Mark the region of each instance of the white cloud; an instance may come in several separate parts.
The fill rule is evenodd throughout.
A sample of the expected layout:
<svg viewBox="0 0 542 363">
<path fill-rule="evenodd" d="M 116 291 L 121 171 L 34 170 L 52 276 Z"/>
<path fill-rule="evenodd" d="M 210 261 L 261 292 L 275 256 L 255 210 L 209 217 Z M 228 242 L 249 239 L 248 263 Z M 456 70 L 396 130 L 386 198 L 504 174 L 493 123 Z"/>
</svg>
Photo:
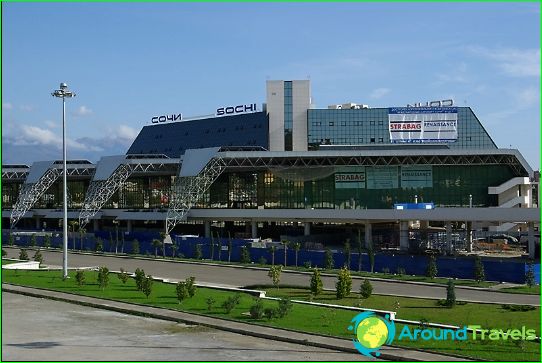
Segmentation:
<svg viewBox="0 0 542 363">
<path fill-rule="evenodd" d="M 54 121 L 47 120 L 46 122 L 45 120 L 45 125 L 49 128 L 57 128 L 59 125 L 58 126 L 57 122 L 52 122 Z"/>
<path fill-rule="evenodd" d="M 74 115 L 79 116 L 86 116 L 92 114 L 93 111 L 87 107 L 83 105 L 77 109 L 77 110 L 73 112 Z"/>
<path fill-rule="evenodd" d="M 30 112 L 34 110 L 34 106 L 30 105 L 23 104 L 25 105 L 19 105 L 20 110 L 27 112 Z"/>
<path fill-rule="evenodd" d="M 116 131 L 116 135 L 120 138 L 131 140 L 134 140 L 138 134 L 138 131 L 126 125 L 119 125 Z"/>
<path fill-rule="evenodd" d="M 8 102 L 4 102 L 6 103 L 2 103 L 2 109 L 8 110 L 12 110 L 13 109 L 13 105 L 10 103 Z"/>
<path fill-rule="evenodd" d="M 378 88 L 374 90 L 370 93 L 370 98 L 374 99 L 378 99 L 390 93 L 392 91 L 388 88 L 381 87 L 383 88 Z"/>
<path fill-rule="evenodd" d="M 498 68 L 502 70 L 505 74 L 516 77 L 540 77 L 540 49 L 525 49 L 503 48 L 491 49 L 480 47 L 470 47 L 469 50 L 475 54 L 495 61 Z"/>
<path fill-rule="evenodd" d="M 516 102 L 522 107 L 529 107 L 535 105 L 540 102 L 540 89 L 534 87 L 530 87 L 522 90 L 517 93 L 516 92 L 515 98 L 516 96 Z"/>
</svg>

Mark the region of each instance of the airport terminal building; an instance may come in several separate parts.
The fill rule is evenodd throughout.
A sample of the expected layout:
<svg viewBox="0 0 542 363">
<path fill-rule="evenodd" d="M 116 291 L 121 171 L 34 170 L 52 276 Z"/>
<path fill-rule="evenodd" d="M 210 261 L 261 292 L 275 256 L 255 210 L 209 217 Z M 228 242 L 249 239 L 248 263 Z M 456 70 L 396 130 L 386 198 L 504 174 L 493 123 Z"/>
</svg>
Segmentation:
<svg viewBox="0 0 542 363">
<path fill-rule="evenodd" d="M 193 233 L 207 236 L 216 228 L 241 236 L 279 238 L 283 235 L 315 236 L 363 229 L 365 238 L 389 247 L 407 249 L 413 231 L 440 225 L 445 231 L 461 228 L 469 234 L 472 229 L 496 231 L 527 231 L 531 237 L 539 225 L 539 209 L 538 172 L 534 172 L 517 149 L 499 149 L 470 107 L 456 107 L 451 99 L 397 107 L 375 108 L 359 103 L 346 103 L 317 109 L 311 102 L 310 80 L 286 81 L 267 81 L 267 95 L 264 103 L 250 103 L 220 107 L 211 115 L 188 119 L 181 114 L 154 116 L 142 130 L 124 155 L 104 156 L 95 164 L 82 160 L 68 161 L 69 218 L 76 219 L 89 230 L 109 229 L 116 225 L 128 231 L 153 229 L 175 233 Z M 57 161 L 37 161 L 31 165 L 2 165 L 2 225 L 22 229 L 57 228 L 62 214 L 62 163 Z"/>
</svg>

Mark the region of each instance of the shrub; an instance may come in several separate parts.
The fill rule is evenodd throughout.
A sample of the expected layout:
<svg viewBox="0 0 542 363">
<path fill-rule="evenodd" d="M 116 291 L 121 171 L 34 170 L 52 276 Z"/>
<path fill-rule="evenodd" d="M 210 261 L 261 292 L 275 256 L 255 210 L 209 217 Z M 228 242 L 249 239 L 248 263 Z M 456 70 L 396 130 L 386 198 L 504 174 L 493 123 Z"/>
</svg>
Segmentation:
<svg viewBox="0 0 542 363">
<path fill-rule="evenodd" d="M 6 252 L 3 248 L 2 251 L 2 257 L 6 257 L 7 255 L 7 250 Z"/>
<path fill-rule="evenodd" d="M 186 285 L 186 282 L 179 281 L 176 286 L 176 291 L 177 299 L 179 300 L 179 304 L 181 304 L 183 300 L 187 299 L 190 296 Z"/>
<path fill-rule="evenodd" d="M 36 245 L 36 239 L 37 239 L 35 234 L 32 234 L 30 240 L 30 245 L 31 247 L 35 247 Z"/>
<path fill-rule="evenodd" d="M 122 268 L 120 268 L 120 273 L 117 274 L 118 277 L 120 281 L 124 284 L 126 283 L 128 279 L 128 275 L 124 269 Z"/>
<path fill-rule="evenodd" d="M 195 247 L 194 258 L 198 260 L 201 260 L 203 257 L 202 248 L 200 244 L 197 244 Z"/>
<path fill-rule="evenodd" d="M 352 279 L 349 270 L 345 268 L 342 268 L 339 273 L 338 276 L 338 280 L 336 284 L 336 293 L 337 299 L 341 299 L 349 295 L 351 291 L 352 283 Z"/>
<path fill-rule="evenodd" d="M 216 301 L 213 297 L 209 297 L 205 300 L 206 302 L 208 311 L 211 311 L 213 306 Z"/>
<path fill-rule="evenodd" d="M 435 255 L 430 255 L 428 260 L 428 264 L 426 270 L 426 276 L 430 278 L 430 279 L 434 279 L 436 276 L 438 272 L 436 263 L 436 259 Z"/>
<path fill-rule="evenodd" d="M 312 266 L 312 261 L 308 260 L 309 261 L 305 261 L 304 264 L 303 264 L 305 268 L 310 269 Z"/>
<path fill-rule="evenodd" d="M 85 284 L 85 275 L 83 270 L 77 270 L 75 276 L 76 282 L 78 286 L 81 286 Z"/>
<path fill-rule="evenodd" d="M 382 273 L 384 274 L 388 274 L 390 273 L 390 269 L 388 267 L 384 267 L 383 269 L 382 267 Z"/>
<path fill-rule="evenodd" d="M 448 307 L 452 307 L 455 306 L 456 302 L 455 287 L 453 280 L 449 279 L 447 285 L 447 291 L 446 304 Z"/>
<path fill-rule="evenodd" d="M 43 262 L 43 257 L 39 249 L 37 249 L 33 257 L 33 260 L 40 263 L 40 266 Z"/>
<path fill-rule="evenodd" d="M 135 270 L 135 274 L 134 278 L 136 283 L 137 290 L 142 290 L 142 286 L 143 280 L 145 277 L 145 273 L 143 269 L 136 268 L 138 269 Z"/>
<path fill-rule="evenodd" d="M 8 243 L 9 246 L 13 246 L 14 244 L 14 236 L 11 234 L 9 234 Z"/>
<path fill-rule="evenodd" d="M 406 273 L 405 269 L 402 267 L 398 267 L 396 271 L 397 275 L 400 276 L 405 275 Z"/>
<path fill-rule="evenodd" d="M 528 263 L 527 269 L 525 273 L 525 282 L 528 287 L 531 288 L 535 285 L 535 276 L 533 263 L 534 262 L 530 261 Z"/>
<path fill-rule="evenodd" d="M 265 257 L 263 256 L 261 256 L 258 261 L 258 264 L 262 265 L 266 265 L 267 263 L 267 261 Z"/>
<path fill-rule="evenodd" d="M 107 267 L 103 266 L 101 267 L 100 267 L 98 271 L 98 275 L 97 280 L 98 284 L 102 290 L 102 291 L 108 286 L 109 280 L 109 271 Z"/>
<path fill-rule="evenodd" d="M 139 254 L 140 252 L 139 241 L 136 239 L 134 239 L 131 243 L 131 253 L 134 254 Z"/>
<path fill-rule="evenodd" d="M 277 314 L 279 318 L 283 318 L 283 317 L 287 316 L 293 307 L 292 303 L 289 299 L 283 298 L 282 297 L 279 301 L 278 305 Z"/>
<path fill-rule="evenodd" d="M 44 247 L 46 248 L 50 248 L 51 246 L 51 236 L 48 234 L 47 233 L 44 237 Z"/>
<path fill-rule="evenodd" d="M 474 263 L 474 278 L 477 283 L 479 283 L 485 280 L 485 275 L 484 266 L 480 257 L 481 256 L 476 256 Z"/>
<path fill-rule="evenodd" d="M 264 314 L 267 319 L 270 320 L 276 317 L 277 316 L 277 312 L 276 309 L 272 308 L 265 308 L 264 310 Z"/>
<path fill-rule="evenodd" d="M 26 250 L 25 249 L 21 249 L 20 252 L 19 256 L 19 260 L 29 260 L 29 258 Z"/>
<path fill-rule="evenodd" d="M 281 275 L 282 267 L 281 265 L 273 265 L 275 266 L 271 266 L 268 273 L 268 278 L 269 276 L 272 280 L 273 285 L 277 288 L 279 287 L 280 279 Z"/>
<path fill-rule="evenodd" d="M 361 283 L 360 288 L 360 297 L 363 299 L 368 299 L 372 294 L 373 289 L 372 285 L 369 280 L 366 279 Z"/>
<path fill-rule="evenodd" d="M 522 312 L 534 310 L 536 309 L 536 307 L 528 305 L 508 305 L 505 304 L 501 305 L 503 309 L 515 312 Z"/>
<path fill-rule="evenodd" d="M 222 304 L 222 307 L 227 311 L 225 312 L 229 314 L 238 304 L 239 306 L 241 295 L 237 293 L 233 296 L 228 297 Z"/>
<path fill-rule="evenodd" d="M 196 288 L 195 281 L 195 277 L 190 277 L 185 280 L 185 282 L 187 291 L 190 297 L 192 297 L 195 295 L 197 287 Z"/>
<path fill-rule="evenodd" d="M 329 248 L 326 248 L 325 253 L 324 269 L 332 269 L 334 268 L 334 264 L 333 253 Z"/>
<path fill-rule="evenodd" d="M 99 237 L 97 237 L 95 243 L 95 252 L 103 252 L 103 242 L 101 238 Z"/>
<path fill-rule="evenodd" d="M 242 246 L 241 249 L 240 258 L 240 262 L 246 264 L 251 263 L 251 258 L 249 250 L 247 246 Z"/>
<path fill-rule="evenodd" d="M 250 313 L 251 318 L 256 319 L 261 319 L 264 315 L 264 310 L 263 303 L 260 298 L 256 298 L 258 299 L 255 299 L 255 304 L 251 306 L 249 311 Z"/>
<path fill-rule="evenodd" d="M 147 275 L 142 281 L 142 291 L 145 295 L 148 298 L 152 291 L 153 281 L 153 279 L 151 275 Z"/>
<path fill-rule="evenodd" d="M 323 289 L 323 285 L 318 268 L 315 268 L 312 275 L 310 282 L 310 288 L 312 295 L 316 296 L 322 293 Z"/>
</svg>

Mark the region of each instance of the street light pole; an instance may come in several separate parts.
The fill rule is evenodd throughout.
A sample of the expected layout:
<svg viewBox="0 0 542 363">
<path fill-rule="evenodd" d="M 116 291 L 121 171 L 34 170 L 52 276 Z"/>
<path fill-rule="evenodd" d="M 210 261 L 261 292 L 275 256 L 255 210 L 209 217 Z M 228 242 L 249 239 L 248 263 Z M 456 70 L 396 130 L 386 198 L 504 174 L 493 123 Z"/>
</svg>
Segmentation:
<svg viewBox="0 0 542 363">
<path fill-rule="evenodd" d="M 67 83 L 60 83 L 60 89 L 52 92 L 52 96 L 62 98 L 63 111 L 62 113 L 63 135 L 63 277 L 64 279 L 68 278 L 67 256 L 68 244 L 67 226 L 68 222 L 67 217 L 67 155 L 66 139 L 65 100 L 66 97 L 70 98 L 75 96 L 75 94 L 67 89 Z"/>
</svg>

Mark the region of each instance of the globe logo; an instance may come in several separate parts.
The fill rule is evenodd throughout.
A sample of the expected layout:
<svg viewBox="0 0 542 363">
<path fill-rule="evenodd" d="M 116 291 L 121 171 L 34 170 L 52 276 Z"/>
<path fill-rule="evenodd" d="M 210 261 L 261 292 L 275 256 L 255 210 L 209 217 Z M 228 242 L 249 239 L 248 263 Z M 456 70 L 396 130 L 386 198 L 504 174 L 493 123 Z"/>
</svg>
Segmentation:
<svg viewBox="0 0 542 363">
<path fill-rule="evenodd" d="M 352 332 L 354 336 L 353 343 L 355 348 L 361 353 L 366 356 L 374 358 L 380 356 L 379 350 L 382 345 L 389 344 L 393 341 L 395 334 L 395 325 L 393 321 L 391 321 L 388 314 L 383 317 L 378 316 L 373 312 L 369 312 L 358 313 L 351 321 L 352 325 L 348 326 L 348 330 Z"/>
</svg>

